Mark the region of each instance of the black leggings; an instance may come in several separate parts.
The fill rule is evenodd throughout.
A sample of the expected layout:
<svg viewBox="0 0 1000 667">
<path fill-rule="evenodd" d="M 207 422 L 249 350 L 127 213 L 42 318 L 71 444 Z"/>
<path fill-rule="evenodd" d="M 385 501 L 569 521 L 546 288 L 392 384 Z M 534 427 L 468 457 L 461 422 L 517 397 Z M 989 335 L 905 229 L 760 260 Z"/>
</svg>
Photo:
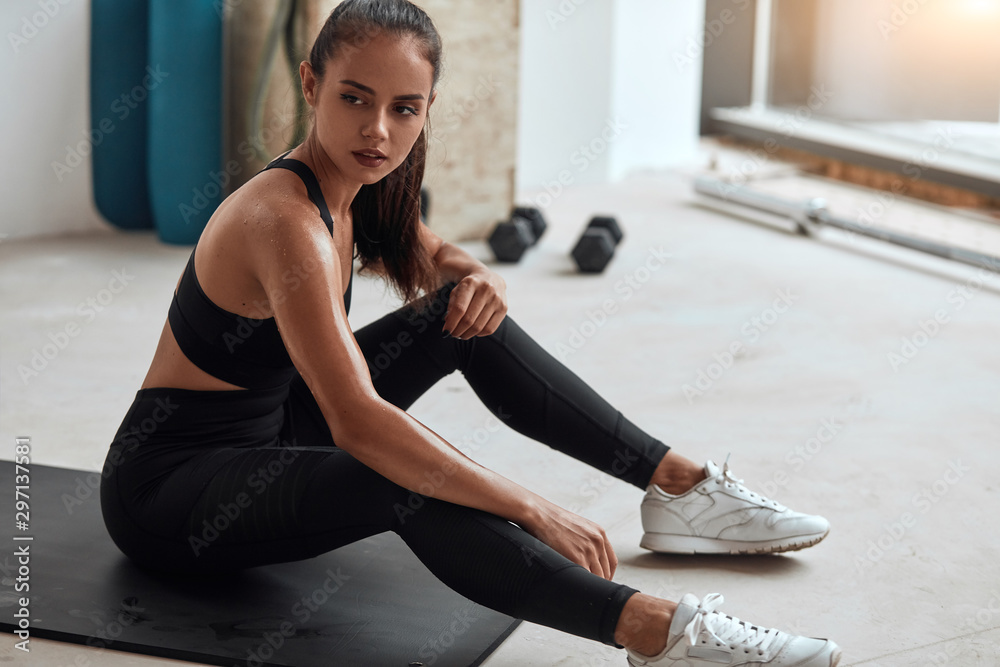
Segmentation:
<svg viewBox="0 0 1000 667">
<path fill-rule="evenodd" d="M 622 608 L 634 589 L 592 575 L 506 520 L 487 513 L 414 493 L 385 479 L 337 447 L 307 385 L 297 376 L 289 385 L 264 390 L 202 391 L 162 388 L 140 389 L 112 443 L 105 465 L 101 494 L 105 524 L 120 550 L 142 566 L 162 570 L 200 572 L 250 567 L 309 558 L 386 530 L 397 533 L 435 577 L 469 599 L 512 616 L 613 645 L 614 630 Z M 355 332 L 379 395 L 404 410 L 447 373 L 460 370 L 488 409 L 514 429 L 642 489 L 668 448 L 636 427 L 536 343 L 508 316 L 494 335 L 466 341 L 441 336 L 443 317 L 450 291 L 443 290 L 419 311 L 403 308 Z"/>
</svg>

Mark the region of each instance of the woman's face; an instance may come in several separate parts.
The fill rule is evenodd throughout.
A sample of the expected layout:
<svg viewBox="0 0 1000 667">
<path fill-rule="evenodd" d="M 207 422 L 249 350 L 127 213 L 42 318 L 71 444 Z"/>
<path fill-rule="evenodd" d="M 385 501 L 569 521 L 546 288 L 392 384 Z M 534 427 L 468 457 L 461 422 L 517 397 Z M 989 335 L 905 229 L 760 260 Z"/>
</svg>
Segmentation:
<svg viewBox="0 0 1000 667">
<path fill-rule="evenodd" d="M 306 100 L 314 108 L 316 137 L 329 158 L 346 180 L 369 184 L 377 182 L 399 166 L 409 153 L 424 125 L 432 99 L 433 67 L 420 52 L 418 41 L 410 37 L 396 38 L 377 35 L 360 48 L 353 46 L 343 47 L 335 58 L 328 60 L 322 82 L 317 82 L 308 64 L 302 65 L 303 87 Z"/>
</svg>

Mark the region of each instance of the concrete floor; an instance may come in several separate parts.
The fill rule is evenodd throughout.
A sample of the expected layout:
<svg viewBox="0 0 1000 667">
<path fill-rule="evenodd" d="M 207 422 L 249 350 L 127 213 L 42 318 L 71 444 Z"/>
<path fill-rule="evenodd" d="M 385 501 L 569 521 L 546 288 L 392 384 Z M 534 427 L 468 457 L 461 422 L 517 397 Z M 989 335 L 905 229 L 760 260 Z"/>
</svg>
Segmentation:
<svg viewBox="0 0 1000 667">
<path fill-rule="evenodd" d="M 826 515 L 834 527 L 827 541 L 803 552 L 769 557 L 670 557 L 639 549 L 641 493 L 511 432 L 497 432 L 475 445 L 488 416 L 459 376 L 449 377 L 413 407 L 413 414 L 490 467 L 606 526 L 621 561 L 616 580 L 665 597 L 724 592 L 724 611 L 756 623 L 832 638 L 844 648 L 844 665 L 1000 665 L 1000 536 L 997 531 L 1000 414 L 999 275 L 871 242 L 849 240 L 832 232 L 819 242 L 748 224 L 695 203 L 688 173 L 639 175 L 616 185 L 569 190 L 549 207 L 550 231 L 520 265 L 498 267 L 508 281 L 512 316 L 634 420 L 694 460 L 730 458 L 737 476 L 794 508 Z M 14 435 L 31 435 L 36 463 L 96 470 L 151 358 L 173 287 L 190 249 L 161 245 L 149 232 L 0 242 L 0 443 L 0 457 L 11 458 Z M 546 665 L 625 665 L 623 652 L 524 623 L 487 661 L 488 667 Z M 627 235 L 608 271 L 597 277 L 577 276 L 566 254 L 586 217 L 601 210 L 618 214 Z M 0 660 L 35 665 L 143 666 L 180 663 L 36 640 L 29 660 L 3 641 Z M 359 327 L 392 306 L 379 284 L 357 280 L 351 321 Z M 79 329 L 38 374 L 22 379 L 19 369 L 72 322 Z M 132 277 L 118 294 L 104 293 L 115 270 Z M 663 267 L 649 269 L 654 247 L 672 255 Z M 92 314 L 77 305 L 104 295 L 106 304 Z M 780 315 L 772 307 L 782 293 L 792 304 Z M 735 342 L 744 350 L 731 361 L 726 354 Z M 485 258 L 485 245 L 469 243 L 468 248 Z"/>
</svg>

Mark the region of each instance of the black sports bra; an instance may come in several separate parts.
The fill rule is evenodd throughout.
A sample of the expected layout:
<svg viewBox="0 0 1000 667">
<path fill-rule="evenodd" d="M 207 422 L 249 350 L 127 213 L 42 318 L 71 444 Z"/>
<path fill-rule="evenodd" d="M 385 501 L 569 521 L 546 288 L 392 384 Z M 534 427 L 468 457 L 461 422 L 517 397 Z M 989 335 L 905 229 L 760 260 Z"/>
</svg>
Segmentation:
<svg viewBox="0 0 1000 667">
<path fill-rule="evenodd" d="M 217 378 L 235 385 L 252 389 L 276 387 L 291 380 L 295 373 L 295 369 L 282 340 L 274 318 L 258 319 L 238 315 L 223 309 L 209 299 L 199 283 L 195 271 L 195 251 L 192 252 L 168 311 L 168 320 L 175 339 L 185 356 L 202 370 Z M 332 234 L 333 221 L 315 175 L 308 166 L 297 160 L 285 158 L 286 152 L 263 169 L 284 168 L 295 172 L 304 182 L 310 199 L 318 208 L 322 218 Z M 353 273 L 343 299 L 349 313 L 353 280 Z"/>
</svg>

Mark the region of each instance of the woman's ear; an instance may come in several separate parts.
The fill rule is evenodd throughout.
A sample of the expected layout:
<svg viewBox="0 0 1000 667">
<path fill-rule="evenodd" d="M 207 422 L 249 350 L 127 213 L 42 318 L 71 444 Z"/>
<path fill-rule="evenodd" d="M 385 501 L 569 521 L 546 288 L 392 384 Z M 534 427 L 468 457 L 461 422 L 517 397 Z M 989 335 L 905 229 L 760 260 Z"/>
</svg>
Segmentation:
<svg viewBox="0 0 1000 667">
<path fill-rule="evenodd" d="M 302 89 L 303 97 L 310 106 L 315 106 L 315 101 L 317 81 L 311 65 L 308 61 L 301 61 L 299 71 L 302 84 Z"/>
<path fill-rule="evenodd" d="M 436 90 L 432 91 L 427 107 L 429 111 L 430 108 L 436 99 L 437 95 L 437 91 Z"/>
</svg>

